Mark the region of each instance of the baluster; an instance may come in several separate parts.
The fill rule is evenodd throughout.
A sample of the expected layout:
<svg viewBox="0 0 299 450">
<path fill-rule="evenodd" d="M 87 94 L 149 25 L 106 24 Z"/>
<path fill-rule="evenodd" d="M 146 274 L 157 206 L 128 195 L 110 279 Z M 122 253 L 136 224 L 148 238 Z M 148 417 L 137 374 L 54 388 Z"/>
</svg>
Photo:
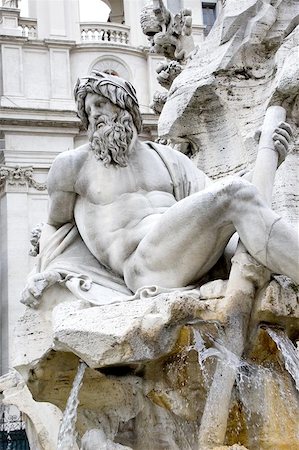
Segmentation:
<svg viewBox="0 0 299 450">
<path fill-rule="evenodd" d="M 115 43 L 116 41 L 117 43 L 117 37 L 116 30 L 111 30 L 110 39 L 110 41 Z"/>
<path fill-rule="evenodd" d="M 32 38 L 30 39 L 34 38 L 34 27 L 32 26 L 31 25 L 28 29 L 28 38 Z"/>
<path fill-rule="evenodd" d="M 115 30 L 115 41 L 116 43 L 120 43 L 121 42 L 120 37 L 120 32 L 117 30 Z"/>
<path fill-rule="evenodd" d="M 95 29 L 95 41 L 98 41 L 96 42 L 100 41 L 100 33 L 98 29 Z"/>
<path fill-rule="evenodd" d="M 129 45 L 129 33 L 125 30 L 120 30 L 113 28 L 99 28 L 96 26 L 88 28 L 81 28 L 81 41 L 84 42 L 92 41 L 95 42 L 107 42 L 118 43 L 122 45 Z M 34 27 L 30 27 L 29 33 L 30 37 L 35 37 L 35 31 Z M 28 33 L 24 30 L 24 26 L 22 26 L 22 33 L 24 37 Z"/>
</svg>

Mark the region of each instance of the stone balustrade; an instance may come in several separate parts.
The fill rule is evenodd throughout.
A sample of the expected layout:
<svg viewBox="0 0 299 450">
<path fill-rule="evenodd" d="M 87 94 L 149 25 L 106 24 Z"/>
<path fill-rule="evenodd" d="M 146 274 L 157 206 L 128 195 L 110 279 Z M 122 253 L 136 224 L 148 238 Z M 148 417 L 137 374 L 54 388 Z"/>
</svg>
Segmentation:
<svg viewBox="0 0 299 450">
<path fill-rule="evenodd" d="M 109 23 L 97 23 L 85 22 L 80 24 L 81 38 L 81 43 L 104 42 L 122 45 L 128 45 L 130 37 L 130 27 L 121 24 Z"/>
<path fill-rule="evenodd" d="M 18 24 L 19 22 L 19 27 L 17 28 L 21 29 L 22 33 L 22 37 L 26 37 L 30 39 L 36 39 L 37 37 L 37 21 L 36 19 L 26 18 L 20 18 Z"/>
<path fill-rule="evenodd" d="M 80 24 L 81 42 L 83 43 L 104 42 L 121 45 L 128 45 L 130 38 L 130 27 L 121 24 L 109 23 L 99 23 L 85 22 Z M 29 39 L 37 39 L 37 21 L 36 19 L 20 17 L 18 21 L 18 29 L 21 30 L 22 37 L 26 37 Z"/>
</svg>

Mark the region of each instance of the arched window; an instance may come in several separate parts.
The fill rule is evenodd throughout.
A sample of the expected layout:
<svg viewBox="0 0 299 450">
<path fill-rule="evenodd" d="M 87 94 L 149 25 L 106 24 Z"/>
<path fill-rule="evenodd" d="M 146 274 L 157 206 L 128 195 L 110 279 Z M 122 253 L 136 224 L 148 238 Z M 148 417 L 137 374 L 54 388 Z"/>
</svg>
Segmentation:
<svg viewBox="0 0 299 450">
<path fill-rule="evenodd" d="M 90 68 L 90 72 L 95 69 L 96 70 L 106 73 L 118 76 L 127 80 L 131 82 L 131 73 L 129 68 L 124 61 L 119 58 L 112 56 L 105 56 L 100 58 L 93 63 Z"/>
<path fill-rule="evenodd" d="M 109 1 L 95 0 L 79 0 L 80 22 L 107 22 L 111 10 Z"/>
<path fill-rule="evenodd" d="M 109 74 L 109 75 L 120 76 L 119 73 L 118 73 L 114 70 L 110 68 L 108 69 L 103 70 L 103 72 Z"/>
</svg>

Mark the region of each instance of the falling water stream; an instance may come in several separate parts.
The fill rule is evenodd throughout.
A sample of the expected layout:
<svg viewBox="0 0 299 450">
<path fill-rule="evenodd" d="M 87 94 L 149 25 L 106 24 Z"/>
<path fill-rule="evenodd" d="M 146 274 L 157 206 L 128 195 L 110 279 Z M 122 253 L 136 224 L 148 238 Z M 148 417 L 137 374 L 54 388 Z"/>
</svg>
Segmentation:
<svg viewBox="0 0 299 450">
<path fill-rule="evenodd" d="M 285 367 L 295 381 L 296 388 L 299 392 L 299 358 L 295 347 L 292 342 L 284 331 L 279 329 L 274 329 L 269 327 L 265 327 L 267 332 L 276 344 L 282 355 L 283 355 Z"/>
<path fill-rule="evenodd" d="M 213 347 L 206 348 L 204 340 L 201 335 L 201 334 L 197 329 L 193 328 L 194 339 L 194 343 L 193 347 L 198 353 L 198 361 L 201 368 L 206 378 L 207 374 L 205 372 L 205 362 L 207 358 L 211 357 L 215 357 L 227 363 L 229 366 L 237 368 L 242 364 L 242 360 L 235 354 L 226 348 L 225 344 L 219 339 L 213 339 L 210 335 L 210 338 L 213 343 Z"/>
<path fill-rule="evenodd" d="M 213 343 L 213 347 L 207 348 L 201 334 L 197 329 L 193 328 L 194 338 L 194 344 L 192 347 L 198 352 L 198 361 L 204 377 L 205 384 L 208 385 L 208 374 L 205 367 L 205 361 L 210 357 L 216 357 L 235 369 L 237 374 L 236 380 L 241 400 L 244 406 L 248 422 L 252 422 L 252 413 L 255 417 L 255 421 L 263 412 L 258 409 L 259 402 L 257 397 L 260 390 L 264 383 L 263 380 L 265 375 L 263 372 L 269 370 L 265 368 L 256 366 L 249 364 L 227 349 L 224 342 L 221 337 L 217 339 L 209 338 Z M 57 450 L 72 450 L 76 444 L 76 432 L 75 428 L 77 417 L 77 409 L 79 402 L 78 397 L 87 365 L 81 361 L 79 365 L 67 403 L 60 428 L 58 437 Z M 267 327 L 265 327 L 266 331 L 276 344 L 283 356 L 286 369 L 290 374 L 294 380 L 298 391 L 299 391 L 299 359 L 296 353 L 295 347 L 284 331 Z"/>
<path fill-rule="evenodd" d="M 80 361 L 79 365 L 68 400 L 66 406 L 63 416 L 62 422 L 59 431 L 57 445 L 57 450 L 72 450 L 76 442 L 76 433 L 75 429 L 77 417 L 77 409 L 79 402 L 78 397 L 80 389 L 82 384 L 83 378 L 87 365 L 82 361 Z"/>
<path fill-rule="evenodd" d="M 197 329 L 193 328 L 194 340 L 193 348 L 198 352 L 198 360 L 206 386 L 209 384 L 209 377 L 205 363 L 208 357 L 213 357 L 222 361 L 236 371 L 236 384 L 245 415 L 248 437 L 252 448 L 257 448 L 258 444 L 259 426 L 263 422 L 265 412 L 263 408 L 263 402 L 259 401 L 263 393 L 265 380 L 271 376 L 271 369 L 260 365 L 249 363 L 242 359 L 226 348 L 224 339 L 219 335 L 217 339 L 207 336 L 213 346 L 209 348 L 206 347 L 205 342 L 201 334 Z M 299 359 L 296 352 L 296 348 L 283 330 L 266 327 L 264 328 L 276 344 L 284 359 L 285 368 L 290 374 L 294 380 L 297 389 L 299 392 Z M 281 396 L 284 396 L 282 391 Z"/>
<path fill-rule="evenodd" d="M 204 376 L 206 380 L 207 375 L 205 369 L 205 360 L 210 357 L 215 357 L 224 361 L 229 365 L 236 368 L 240 374 L 246 365 L 247 370 L 251 366 L 232 352 L 227 349 L 224 343 L 219 340 L 212 339 L 213 347 L 206 348 L 204 340 L 199 331 L 193 328 L 194 338 L 194 344 L 193 348 L 198 352 L 198 361 Z M 285 367 L 292 377 L 294 379 L 297 390 L 299 391 L 299 358 L 295 346 L 284 331 L 280 329 L 276 329 L 269 327 L 264 328 L 276 344 L 284 359 Z"/>
</svg>

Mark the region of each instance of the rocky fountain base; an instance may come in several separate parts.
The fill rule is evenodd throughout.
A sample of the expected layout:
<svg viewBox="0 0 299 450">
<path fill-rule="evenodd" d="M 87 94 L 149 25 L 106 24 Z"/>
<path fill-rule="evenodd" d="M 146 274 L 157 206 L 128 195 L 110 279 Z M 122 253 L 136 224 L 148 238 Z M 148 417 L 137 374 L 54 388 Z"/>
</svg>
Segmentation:
<svg viewBox="0 0 299 450">
<path fill-rule="evenodd" d="M 237 367 L 236 383 L 232 394 L 224 447 L 215 443 L 214 448 L 283 449 L 295 449 L 299 446 L 298 435 L 298 377 L 298 357 L 289 338 L 295 339 L 299 321 L 298 294 L 292 284 L 281 278 L 271 282 L 259 295 L 252 318 L 252 334 L 247 344 L 246 357 L 240 360 L 225 348 L 222 339 L 222 303 L 226 282 L 216 281 L 203 286 L 200 291 L 161 294 L 157 297 L 105 306 L 89 307 L 86 303 L 65 301 L 54 308 L 52 312 L 44 307 L 36 311 L 28 310 L 18 323 L 17 355 L 15 367 L 18 371 L 0 379 L 5 403 L 17 405 L 26 415 L 28 435 L 33 450 L 73 449 L 120 449 L 130 448 L 135 450 L 182 449 L 199 449 L 198 439 L 201 419 L 216 363 L 219 359 Z M 81 390 L 77 389 L 73 402 L 75 406 L 67 411 L 76 424 L 76 433 L 69 425 L 61 436 L 70 438 L 67 445 L 57 446 L 60 424 L 81 359 L 87 363 Z M 44 295 L 53 299 L 64 288 L 55 286 Z"/>
</svg>

